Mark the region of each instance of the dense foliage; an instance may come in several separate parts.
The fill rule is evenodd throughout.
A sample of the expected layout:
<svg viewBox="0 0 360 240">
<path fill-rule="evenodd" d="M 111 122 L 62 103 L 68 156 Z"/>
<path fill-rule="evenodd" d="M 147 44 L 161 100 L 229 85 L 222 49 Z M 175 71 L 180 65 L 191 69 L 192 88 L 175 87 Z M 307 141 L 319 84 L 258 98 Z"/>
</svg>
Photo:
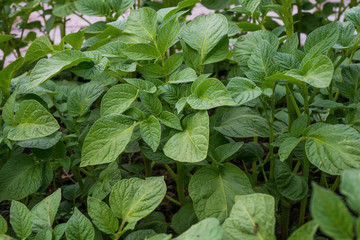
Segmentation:
<svg viewBox="0 0 360 240">
<path fill-rule="evenodd" d="M 22 1 L 1 1 L 0 48 L 3 52 L 2 66 L 9 54 L 14 53 L 17 59 L 0 70 L 0 239 L 78 240 L 85 239 L 165 240 L 309 239 L 353 239 L 360 236 L 360 60 L 360 9 L 358 1 L 331 3 L 319 0 L 314 3 L 302 0 L 204 0 L 200 3 L 216 12 L 185 21 L 197 0 L 138 1 L 130 0 L 34 0 L 26 3 Z M 87 16 L 104 17 L 99 21 L 75 33 L 66 34 L 66 23 L 72 13 L 87 21 Z M 58 26 L 61 31 L 61 43 L 55 44 L 49 33 Z M 45 27 L 39 22 L 27 22 L 33 13 L 43 16 Z M 11 30 L 20 17 L 21 35 L 11 35 Z M 36 36 L 35 32 L 24 34 L 25 30 L 37 28 L 44 36 Z M 129 8 L 131 14 L 124 20 L 118 20 Z M 20 49 L 28 45 L 25 56 L 21 56 Z"/>
</svg>

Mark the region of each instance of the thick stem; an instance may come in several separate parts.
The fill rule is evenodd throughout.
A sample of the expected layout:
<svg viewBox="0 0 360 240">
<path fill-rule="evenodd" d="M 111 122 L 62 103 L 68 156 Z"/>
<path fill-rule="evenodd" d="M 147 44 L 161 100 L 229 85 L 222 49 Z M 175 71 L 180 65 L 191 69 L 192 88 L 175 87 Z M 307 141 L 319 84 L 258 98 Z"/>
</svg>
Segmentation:
<svg viewBox="0 0 360 240">
<path fill-rule="evenodd" d="M 145 167 L 145 176 L 147 177 L 151 177 L 152 175 L 152 164 L 151 160 L 148 159 L 143 156 L 143 159 Z"/>
<path fill-rule="evenodd" d="M 281 239 L 286 240 L 289 234 L 289 227 L 291 208 L 291 206 L 282 196 L 281 201 Z"/>
<path fill-rule="evenodd" d="M 255 162 L 252 162 L 252 173 L 255 185 L 257 185 L 257 174 L 258 176 L 257 169 L 257 161 L 253 161 Z M 258 137 L 254 137 L 253 142 L 256 143 L 258 142 Z"/>
<path fill-rule="evenodd" d="M 178 162 L 176 163 L 177 165 L 177 191 L 179 200 L 182 206 L 186 203 L 185 193 L 184 188 L 185 188 L 184 183 L 185 171 L 183 163 Z"/>
</svg>

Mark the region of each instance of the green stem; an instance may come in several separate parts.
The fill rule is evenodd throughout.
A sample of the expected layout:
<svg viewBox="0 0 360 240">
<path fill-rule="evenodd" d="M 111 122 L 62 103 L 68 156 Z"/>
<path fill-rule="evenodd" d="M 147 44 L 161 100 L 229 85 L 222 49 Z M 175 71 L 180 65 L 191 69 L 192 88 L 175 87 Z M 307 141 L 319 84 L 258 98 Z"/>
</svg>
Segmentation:
<svg viewBox="0 0 360 240">
<path fill-rule="evenodd" d="M 152 175 L 152 164 L 151 160 L 147 159 L 144 155 L 143 158 L 145 169 L 145 177 L 151 177 Z"/>
<path fill-rule="evenodd" d="M 176 204 L 177 205 L 182 206 L 180 202 L 167 195 L 165 195 L 165 199 L 166 198 L 170 201 Z"/>
<path fill-rule="evenodd" d="M 184 188 L 185 188 L 184 183 L 185 171 L 183 163 L 178 162 L 176 163 L 177 165 L 177 191 L 179 200 L 182 206 L 186 203 L 185 193 Z"/>
<path fill-rule="evenodd" d="M 289 227 L 291 208 L 291 206 L 282 196 L 281 201 L 281 239 L 286 240 L 289 234 Z"/>
<path fill-rule="evenodd" d="M 177 182 L 177 178 L 176 174 L 171 168 L 168 164 L 164 164 L 164 166 L 169 173 L 173 178 L 175 181 L 176 182 Z"/>
<path fill-rule="evenodd" d="M 337 176 L 334 183 L 333 184 L 331 188 L 332 191 L 336 191 L 337 188 L 340 182 L 340 176 Z"/>
<path fill-rule="evenodd" d="M 320 182 L 320 186 L 325 187 L 327 186 L 326 174 L 323 172 L 321 174 Z"/>
<path fill-rule="evenodd" d="M 257 174 L 258 176 L 257 169 L 257 161 L 253 161 L 255 162 L 252 162 L 252 173 L 255 185 L 257 185 Z M 256 143 L 258 142 L 258 138 L 257 136 L 253 138 L 253 142 Z"/>
<path fill-rule="evenodd" d="M 273 97 L 271 100 L 271 112 L 269 130 L 269 150 L 270 156 L 269 154 L 270 164 L 270 170 L 269 179 L 272 180 L 274 179 L 274 171 L 275 165 L 274 148 L 273 144 L 274 140 L 274 124 L 275 106 L 275 100 Z"/>
</svg>

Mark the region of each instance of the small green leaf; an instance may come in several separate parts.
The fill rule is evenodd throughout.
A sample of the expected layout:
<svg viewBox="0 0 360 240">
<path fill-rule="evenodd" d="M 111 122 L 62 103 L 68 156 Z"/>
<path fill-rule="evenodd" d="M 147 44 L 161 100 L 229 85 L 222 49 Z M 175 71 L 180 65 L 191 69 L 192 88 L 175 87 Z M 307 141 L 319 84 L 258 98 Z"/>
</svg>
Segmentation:
<svg viewBox="0 0 360 240">
<path fill-rule="evenodd" d="M 206 111 L 201 111 L 194 114 L 187 115 L 183 120 L 183 127 L 184 131 L 176 134 L 170 138 L 163 148 L 163 150 L 166 156 L 180 162 L 198 162 L 203 160 L 206 158 L 209 144 L 209 117 Z"/>
<path fill-rule="evenodd" d="M 190 227 L 198 222 L 198 219 L 194 211 L 193 205 L 191 202 L 187 202 L 185 205 L 181 206 L 180 210 L 173 215 L 171 221 L 172 226 L 176 233 L 180 234 L 184 232 L 190 228 Z M 188 219 L 185 222 L 184 219 Z"/>
<path fill-rule="evenodd" d="M 242 3 L 243 7 L 249 11 L 250 11 L 252 15 L 253 15 L 257 8 L 261 3 L 261 0 L 244 0 L 240 3 Z"/>
<path fill-rule="evenodd" d="M 119 227 L 119 223 L 117 218 L 115 218 L 112 212 L 107 204 L 95 198 L 89 197 L 88 200 L 88 205 L 87 207 L 88 213 L 93 221 L 93 222 L 98 229 L 105 233 L 110 234 L 115 234 Z"/>
<path fill-rule="evenodd" d="M 93 227 L 89 219 L 84 216 L 76 207 L 75 210 L 73 214 L 68 221 L 66 225 L 66 231 L 65 229 L 66 238 L 69 240 L 94 240 L 95 236 L 95 232 Z"/>
<path fill-rule="evenodd" d="M 33 218 L 28 208 L 23 204 L 17 201 L 13 201 L 11 202 L 10 215 L 10 222 L 13 229 L 17 236 L 22 239 L 25 239 L 31 234 L 32 230 L 32 224 Z"/>
<path fill-rule="evenodd" d="M 160 143 L 161 135 L 161 126 L 158 120 L 152 115 L 148 118 L 148 119 L 142 122 L 140 126 L 140 131 L 142 139 L 151 147 L 154 152 L 156 151 Z"/>
<path fill-rule="evenodd" d="M 131 138 L 134 127 L 133 121 L 123 116 L 119 115 L 113 114 L 101 118 L 94 123 L 84 141 L 82 149 L 81 160 L 81 166 L 93 165 L 107 163 L 115 161 L 118 156 L 124 151 Z"/>
<path fill-rule="evenodd" d="M 232 100 L 229 92 L 228 92 L 223 84 L 219 80 L 214 78 L 213 78 L 203 80 L 200 84 L 196 86 L 194 93 L 188 97 L 187 101 L 192 108 L 200 110 L 205 110 L 221 106 L 233 106 L 237 104 Z"/>
<path fill-rule="evenodd" d="M 66 227 L 66 223 L 61 223 L 63 224 L 56 225 L 55 228 L 54 228 L 52 233 L 54 240 L 60 240 L 64 234 L 65 232 Z"/>
<path fill-rule="evenodd" d="M 109 5 L 101 0 L 79 0 L 74 2 L 77 10 L 81 13 L 85 15 L 90 16 L 101 17 L 106 16 L 110 13 L 110 9 Z"/>
<path fill-rule="evenodd" d="M 177 116 L 172 113 L 167 111 L 163 111 L 160 116 L 159 119 L 165 126 L 176 129 L 177 130 L 181 131 L 183 130 L 179 119 Z"/>
<path fill-rule="evenodd" d="M 264 239 L 275 240 L 275 201 L 273 197 L 269 195 L 258 193 L 254 194 L 235 196 L 235 203 L 231 211 L 229 218 L 226 219 L 222 227 L 224 231 L 223 239 L 226 240 L 249 239 Z"/>
<path fill-rule="evenodd" d="M 129 17 L 128 18 L 125 27 L 125 31 L 131 33 L 132 33 L 148 41 L 155 41 L 156 31 L 157 14 L 155 10 L 148 8 L 144 7 L 136 10 L 132 10 Z"/>
<path fill-rule="evenodd" d="M 251 70 L 261 72 L 267 73 L 270 66 L 273 55 L 275 51 L 275 49 L 271 46 L 269 42 L 265 40 L 262 40 L 259 45 L 254 51 L 250 57 L 248 61 L 248 66 Z"/>
<path fill-rule="evenodd" d="M 352 22 L 356 27 L 360 27 L 360 7 L 354 7 L 352 8 L 346 9 L 345 14 L 345 19 L 348 21 Z"/>
<path fill-rule="evenodd" d="M 63 41 L 68 43 L 76 50 L 80 51 L 84 40 L 84 32 L 83 30 L 75 33 L 71 33 L 65 36 L 62 40 Z"/>
<path fill-rule="evenodd" d="M 184 70 L 178 71 L 171 75 L 170 80 L 169 78 L 169 83 L 173 83 L 175 84 L 182 83 L 193 82 L 197 79 L 197 75 L 195 71 L 191 68 L 185 68 Z"/>
<path fill-rule="evenodd" d="M 280 161 L 284 161 L 289 157 L 291 153 L 299 143 L 301 139 L 290 136 L 289 136 L 281 142 L 278 153 L 280 158 Z"/>
<path fill-rule="evenodd" d="M 156 48 L 152 45 L 143 43 L 139 43 L 130 46 L 122 51 L 128 58 L 138 61 L 143 60 L 152 60 L 161 57 L 159 53 Z"/>
<path fill-rule="evenodd" d="M 103 93 L 104 89 L 103 85 L 96 83 L 89 82 L 89 83 L 82 84 L 80 85 L 70 92 L 67 103 L 69 115 L 73 117 L 79 117 L 79 118 L 86 114 L 89 110 L 91 106 L 102 93 Z"/>
<path fill-rule="evenodd" d="M 240 77 L 234 77 L 236 78 L 232 78 L 226 87 L 234 101 L 239 105 L 242 105 L 260 96 L 262 93 L 261 89 L 259 87 L 258 88 L 254 82 L 248 79 Z"/>
<path fill-rule="evenodd" d="M 32 44 L 29 47 L 26 52 L 24 62 L 25 60 L 24 64 L 27 65 L 49 54 L 54 52 L 54 49 L 52 44 L 48 37 L 44 36 L 39 36 L 41 37 L 36 38 Z"/>
<path fill-rule="evenodd" d="M 176 53 L 172 55 L 165 61 L 164 68 L 164 70 L 166 74 L 166 75 L 170 75 L 172 73 L 181 66 L 181 65 L 183 61 L 183 53 Z"/>
<path fill-rule="evenodd" d="M 293 136 L 298 137 L 302 135 L 306 128 L 307 127 L 308 117 L 307 115 L 303 115 L 299 117 L 293 122 L 293 123 L 291 127 L 290 131 Z"/>
<path fill-rule="evenodd" d="M 318 224 L 314 221 L 310 221 L 303 225 L 294 232 L 291 235 L 288 239 L 289 240 L 298 240 L 309 239 L 313 239 L 318 227 Z"/>
<path fill-rule="evenodd" d="M 163 53 L 169 48 L 173 45 L 180 31 L 180 25 L 177 17 L 174 17 L 162 25 L 159 31 L 159 33 L 157 37 L 157 45 L 159 49 L 160 52 Z"/>
<path fill-rule="evenodd" d="M 107 92 L 102 99 L 101 106 L 101 115 L 104 116 L 112 114 L 120 114 L 122 113 L 129 108 L 131 104 L 135 101 L 138 95 L 138 89 L 128 84 L 120 84 L 112 87 Z"/>
<path fill-rule="evenodd" d="M 215 217 L 221 222 L 228 218 L 235 201 L 235 195 L 240 195 L 253 193 L 253 191 L 249 180 L 244 172 L 234 165 L 227 163 L 218 167 L 212 166 L 208 166 L 199 170 L 193 175 L 189 184 L 189 194 L 194 204 L 194 210 L 199 220 L 211 217 Z M 203 185 L 206 181 L 207 185 Z"/>
<path fill-rule="evenodd" d="M 344 204 L 337 195 L 330 190 L 324 189 L 314 183 L 313 186 L 314 192 L 311 199 L 310 210 L 313 217 L 319 226 L 321 231 L 325 234 L 335 239 L 354 239 L 353 228 L 354 223 L 351 215 Z"/>
<path fill-rule="evenodd" d="M 112 8 L 116 11 L 117 15 L 121 15 L 128 9 L 134 5 L 134 0 L 109 0 L 109 3 Z"/>
<path fill-rule="evenodd" d="M 160 203 L 165 195 L 166 191 L 166 185 L 164 181 L 163 177 L 151 177 L 144 180 L 138 178 L 124 179 L 120 181 L 114 186 L 110 195 L 109 201 L 111 209 L 115 216 L 122 219 L 122 221 L 131 223 L 136 222 L 143 218 L 152 212 Z"/>
<path fill-rule="evenodd" d="M 15 117 L 14 111 L 15 113 L 15 104 L 17 93 L 18 90 L 16 89 L 7 100 L 4 106 L 3 105 L 2 116 L 3 121 L 9 125 L 13 125 L 15 124 L 15 120 L 14 115 Z"/>
<path fill-rule="evenodd" d="M 61 190 L 60 188 L 43 200 L 35 205 L 31 210 L 31 213 L 33 217 L 33 231 L 38 232 L 44 229 L 52 229 L 52 225 L 59 207 L 61 199 Z"/>
<path fill-rule="evenodd" d="M 318 28 L 311 32 L 306 39 L 304 46 L 305 51 L 308 53 L 312 47 L 313 48 L 316 45 L 321 45 L 321 52 L 325 53 L 336 44 L 337 41 L 339 36 L 339 30 L 338 32 L 337 22 L 333 22 L 331 23 L 326 25 Z"/>
<path fill-rule="evenodd" d="M 7 222 L 0 214 L 0 236 L 1 238 L 1 234 L 5 234 L 8 230 Z"/>
<path fill-rule="evenodd" d="M 160 100 L 155 96 L 152 94 L 142 91 L 140 91 L 140 94 L 139 94 L 141 102 L 142 102 L 146 109 L 156 116 L 161 114 L 162 110 L 162 104 Z"/>
<path fill-rule="evenodd" d="M 232 143 L 227 143 L 216 147 L 215 152 L 217 158 L 216 161 L 221 162 L 223 162 L 227 160 L 231 160 L 229 159 L 236 154 L 243 145 L 245 143 L 241 142 L 230 142 Z"/>
<path fill-rule="evenodd" d="M 20 105 L 18 110 L 16 112 L 15 119 L 16 127 L 11 129 L 8 134 L 8 138 L 15 141 L 19 141 L 48 136 L 58 130 L 60 127 L 58 123 L 54 117 L 38 102 L 34 100 L 24 100 Z"/>
<path fill-rule="evenodd" d="M 340 189 L 341 193 L 347 197 L 347 202 L 350 208 L 358 213 L 360 212 L 360 207 L 358 203 L 360 202 L 360 174 L 359 170 L 351 169 L 349 170 L 345 170 L 342 174 L 341 178 Z"/>
<path fill-rule="evenodd" d="M 67 2 L 63 4 L 56 4 L 53 9 L 52 12 L 53 15 L 58 17 L 62 17 L 63 18 L 68 16 L 72 14 L 75 10 L 75 4 L 72 2 Z"/>
</svg>

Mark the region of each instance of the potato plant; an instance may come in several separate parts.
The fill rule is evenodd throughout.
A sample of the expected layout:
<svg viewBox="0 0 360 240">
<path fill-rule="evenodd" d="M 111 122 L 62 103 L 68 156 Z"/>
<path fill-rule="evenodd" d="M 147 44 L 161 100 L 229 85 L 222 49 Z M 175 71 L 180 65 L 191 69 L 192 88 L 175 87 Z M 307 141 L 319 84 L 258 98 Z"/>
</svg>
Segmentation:
<svg viewBox="0 0 360 240">
<path fill-rule="evenodd" d="M 1 107 L 0 132 L 0 239 L 91 240 L 95 239 L 204 240 L 271 239 L 353 239 L 360 236 L 359 224 L 360 134 L 360 59 L 359 50 L 360 8 L 355 0 L 346 7 L 343 1 L 336 5 L 338 11 L 329 11 L 321 1 L 317 1 L 315 15 L 322 24 L 313 30 L 306 19 L 310 17 L 301 11 L 293 16 L 293 8 L 308 10 L 310 2 L 304 1 L 202 1 L 203 5 L 217 11 L 186 22 L 186 16 L 199 0 L 165 1 L 162 9 L 156 2 L 123 0 L 79 0 L 56 3 L 54 9 L 68 7 L 61 13 L 105 17 L 105 21 L 94 23 L 78 32 L 65 35 L 57 46 L 46 36 L 37 37 L 29 47 L 24 57 L 20 57 L 0 71 Z M 130 16 L 124 20 L 117 19 L 130 8 Z M 1 42 L 11 41 L 8 35 L 0 35 Z M 333 22 L 327 18 L 332 14 L 337 17 Z M 301 33 L 307 34 L 304 40 Z"/>
</svg>

